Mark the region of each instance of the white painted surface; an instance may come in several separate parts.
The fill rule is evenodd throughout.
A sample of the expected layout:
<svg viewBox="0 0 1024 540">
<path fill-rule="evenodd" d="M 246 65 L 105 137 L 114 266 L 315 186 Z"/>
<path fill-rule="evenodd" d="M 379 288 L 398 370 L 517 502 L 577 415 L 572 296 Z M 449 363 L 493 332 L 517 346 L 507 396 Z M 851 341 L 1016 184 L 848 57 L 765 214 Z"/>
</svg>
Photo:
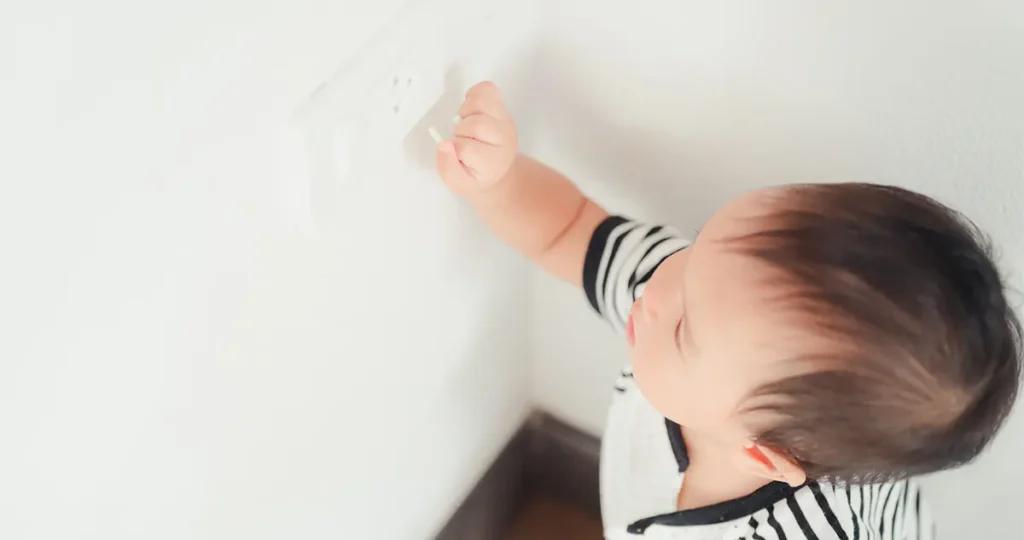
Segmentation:
<svg viewBox="0 0 1024 540">
<path fill-rule="evenodd" d="M 934 195 L 966 212 L 994 237 L 1017 289 L 1024 290 L 1024 246 L 1020 237 L 1024 220 L 1024 5 L 1014 0 L 971 2 L 701 2 L 690 0 L 640 0 L 629 2 L 566 0 L 550 23 L 547 41 L 542 45 L 531 112 L 544 119 L 544 127 L 526 149 L 562 170 L 610 209 L 694 230 L 725 200 L 746 190 L 768 184 L 809 181 L 871 181 L 893 183 Z M 613 379 L 624 357 L 624 347 L 587 308 L 581 293 L 537 276 L 533 312 L 535 397 L 539 404 L 594 433 L 600 433 Z M 1019 411 L 993 448 L 977 465 L 933 479 L 931 493 L 945 538 L 986 538 L 1024 529 L 1024 412 Z M 990 529 L 979 531 L 975 524 L 988 522 Z"/>
<path fill-rule="evenodd" d="M 296 228 L 294 178 L 302 176 L 279 143 L 289 117 L 302 100 L 402 8 L 402 0 L 255 2 L 219 0 L 152 3 L 51 1 L 0 5 L 0 302 L 0 536 L 7 538 L 426 538 L 436 530 L 516 426 L 530 396 L 523 334 L 532 330 L 536 401 L 597 434 L 623 348 L 587 310 L 579 293 L 538 277 L 527 324 L 522 262 L 495 243 L 428 173 L 422 140 L 410 137 L 404 150 L 417 165 L 339 193 L 341 234 L 308 236 Z M 693 229 L 729 196 L 766 183 L 812 180 L 871 180 L 897 183 L 938 195 L 976 217 L 1003 247 L 1007 269 L 1024 273 L 1022 194 L 1024 15 L 1016 2 L 733 3 L 655 0 L 586 2 L 567 0 L 543 13 L 520 1 L 480 25 L 489 39 L 474 42 L 448 83 L 453 87 L 490 76 L 503 85 L 519 118 L 525 147 L 564 170 L 609 207 Z M 978 466 L 939 479 L 934 495 L 949 538 L 962 538 L 969 516 L 1001 516 L 994 527 L 1020 527 L 1023 478 L 1024 415 Z M 547 16 L 550 39 L 525 48 L 531 14 Z M 456 99 L 451 94 L 431 115 L 445 119 Z"/>
<path fill-rule="evenodd" d="M 6 539 L 428 538 L 438 529 L 520 422 L 528 404 L 523 264 L 476 225 L 472 216 L 421 166 L 411 166 L 342 194 L 339 235 L 307 236 L 297 230 L 281 191 L 301 176 L 278 144 L 289 117 L 303 100 L 403 6 L 401 0 L 244 2 L 233 0 L 146 2 L 5 2 L 0 9 L 0 241 L 3 247 L 0 292 L 0 535 Z M 489 76 L 507 84 L 513 102 L 521 101 L 513 81 L 525 79 L 515 54 L 529 24 L 510 8 L 493 43 L 475 48 L 451 80 L 453 86 Z M 414 136 L 405 149 L 423 160 Z M 455 93 L 440 110 L 454 110 Z"/>
</svg>

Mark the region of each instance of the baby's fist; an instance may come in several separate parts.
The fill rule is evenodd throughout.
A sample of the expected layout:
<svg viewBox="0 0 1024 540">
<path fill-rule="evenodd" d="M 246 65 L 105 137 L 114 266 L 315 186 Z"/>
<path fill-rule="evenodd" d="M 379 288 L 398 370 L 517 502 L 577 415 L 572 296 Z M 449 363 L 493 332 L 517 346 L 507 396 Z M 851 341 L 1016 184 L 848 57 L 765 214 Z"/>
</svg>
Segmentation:
<svg viewBox="0 0 1024 540">
<path fill-rule="evenodd" d="M 482 82 L 469 89 L 463 103 L 458 112 L 459 118 L 453 133 L 453 139 L 439 141 L 437 149 L 437 170 L 445 184 L 456 193 L 466 195 L 491 187 L 503 178 L 512 166 L 518 151 L 516 128 L 503 102 L 497 86 L 490 82 Z"/>
</svg>

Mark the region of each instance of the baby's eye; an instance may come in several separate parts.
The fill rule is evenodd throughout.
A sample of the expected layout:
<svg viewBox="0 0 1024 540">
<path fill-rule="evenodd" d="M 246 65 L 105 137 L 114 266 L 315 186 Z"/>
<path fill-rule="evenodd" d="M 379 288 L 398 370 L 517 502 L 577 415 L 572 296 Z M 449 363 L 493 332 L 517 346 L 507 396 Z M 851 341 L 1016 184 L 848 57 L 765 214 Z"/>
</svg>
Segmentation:
<svg viewBox="0 0 1024 540">
<path fill-rule="evenodd" d="M 682 352 L 680 337 L 682 326 L 683 320 L 681 316 L 674 330 L 674 339 L 676 347 L 678 351 Z"/>
</svg>

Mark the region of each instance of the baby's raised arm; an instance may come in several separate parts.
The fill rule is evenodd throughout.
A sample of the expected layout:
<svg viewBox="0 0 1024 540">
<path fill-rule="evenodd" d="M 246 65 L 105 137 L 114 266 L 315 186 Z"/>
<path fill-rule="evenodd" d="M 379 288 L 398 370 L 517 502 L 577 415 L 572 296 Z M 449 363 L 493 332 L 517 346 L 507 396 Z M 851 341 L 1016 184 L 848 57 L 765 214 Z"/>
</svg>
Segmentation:
<svg viewBox="0 0 1024 540">
<path fill-rule="evenodd" d="M 565 177 L 545 165 L 518 153 L 516 128 L 496 86 L 488 81 L 471 87 L 459 111 L 459 120 L 452 140 L 440 140 L 437 149 L 437 169 L 444 183 L 454 192 L 470 202 L 486 225 L 501 239 L 515 248 L 553 275 L 575 285 L 581 284 L 584 259 L 591 236 L 598 224 L 607 217 L 607 212 L 590 200 Z"/>
</svg>

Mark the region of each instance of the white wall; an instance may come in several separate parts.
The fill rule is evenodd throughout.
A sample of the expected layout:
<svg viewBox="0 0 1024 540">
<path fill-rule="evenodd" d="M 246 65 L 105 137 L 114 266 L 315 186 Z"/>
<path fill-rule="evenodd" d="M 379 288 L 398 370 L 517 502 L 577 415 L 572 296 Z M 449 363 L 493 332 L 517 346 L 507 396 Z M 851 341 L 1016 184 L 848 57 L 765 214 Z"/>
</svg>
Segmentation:
<svg viewBox="0 0 1024 540">
<path fill-rule="evenodd" d="M 995 238 L 1017 289 L 1024 289 L 1024 245 L 1020 239 L 1024 218 L 1024 5 L 1017 1 L 943 2 L 708 2 L 669 0 L 602 1 L 564 0 L 542 48 L 532 112 L 544 119 L 546 127 L 527 149 L 562 170 L 610 209 L 694 230 L 727 198 L 764 184 L 811 181 L 871 181 L 897 184 L 939 197 L 966 212 Z M 601 432 L 614 376 L 624 357 L 624 347 L 588 309 L 581 293 L 537 276 L 533 312 L 534 351 L 533 381 L 537 403 L 593 433 Z M 946 538 L 986 538 L 1024 526 L 1024 464 L 1024 414 L 1020 410 L 990 452 L 976 466 L 935 479 L 932 496 Z M 991 524 L 985 532 L 973 528 L 978 522 Z"/>
<path fill-rule="evenodd" d="M 523 333 L 533 332 L 535 400 L 597 434 L 623 348 L 589 312 L 579 293 L 537 278 L 530 323 L 525 320 L 523 264 L 479 229 L 472 217 L 422 169 L 358 186 L 341 206 L 352 234 L 312 238 L 296 230 L 280 194 L 298 175 L 279 159 L 279 141 L 288 117 L 308 94 L 402 8 L 402 0 L 186 1 L 155 3 L 53 0 L 0 4 L 0 473 L 0 536 L 7 538 L 425 538 L 439 527 L 522 418 L 530 393 Z M 529 49 L 530 3 L 492 19 L 453 86 L 492 76 L 504 85 L 521 122 L 526 148 L 560 167 L 611 208 L 693 229 L 729 196 L 765 183 L 812 180 L 869 180 L 898 183 L 943 197 L 973 215 L 1003 245 L 1006 267 L 1021 275 L 1022 191 L 1024 16 L 1016 2 L 735 3 L 654 0 L 587 2 L 567 0 L 543 13 L 554 32 Z M 1020 507 L 1024 424 L 1021 414 L 979 466 L 940 479 L 934 492 L 950 538 L 965 538 L 968 515 L 992 513 L 1004 527 L 1015 525 L 998 510 Z"/>
<path fill-rule="evenodd" d="M 428 538 L 438 529 L 519 424 L 528 407 L 523 266 L 517 257 L 491 239 L 428 171 L 412 169 L 358 186 L 341 205 L 348 231 L 338 237 L 310 237 L 296 230 L 281 201 L 282 186 L 305 180 L 281 161 L 279 140 L 290 115 L 307 95 L 402 8 L 403 0 L 200 1 L 146 2 L 104 1 L 7 2 L 0 6 L 0 240 L 0 537 L 12 539 Z M 496 76 L 517 102 L 517 43 L 530 23 L 510 10 L 500 31 L 460 68 L 462 82 Z"/>
</svg>

